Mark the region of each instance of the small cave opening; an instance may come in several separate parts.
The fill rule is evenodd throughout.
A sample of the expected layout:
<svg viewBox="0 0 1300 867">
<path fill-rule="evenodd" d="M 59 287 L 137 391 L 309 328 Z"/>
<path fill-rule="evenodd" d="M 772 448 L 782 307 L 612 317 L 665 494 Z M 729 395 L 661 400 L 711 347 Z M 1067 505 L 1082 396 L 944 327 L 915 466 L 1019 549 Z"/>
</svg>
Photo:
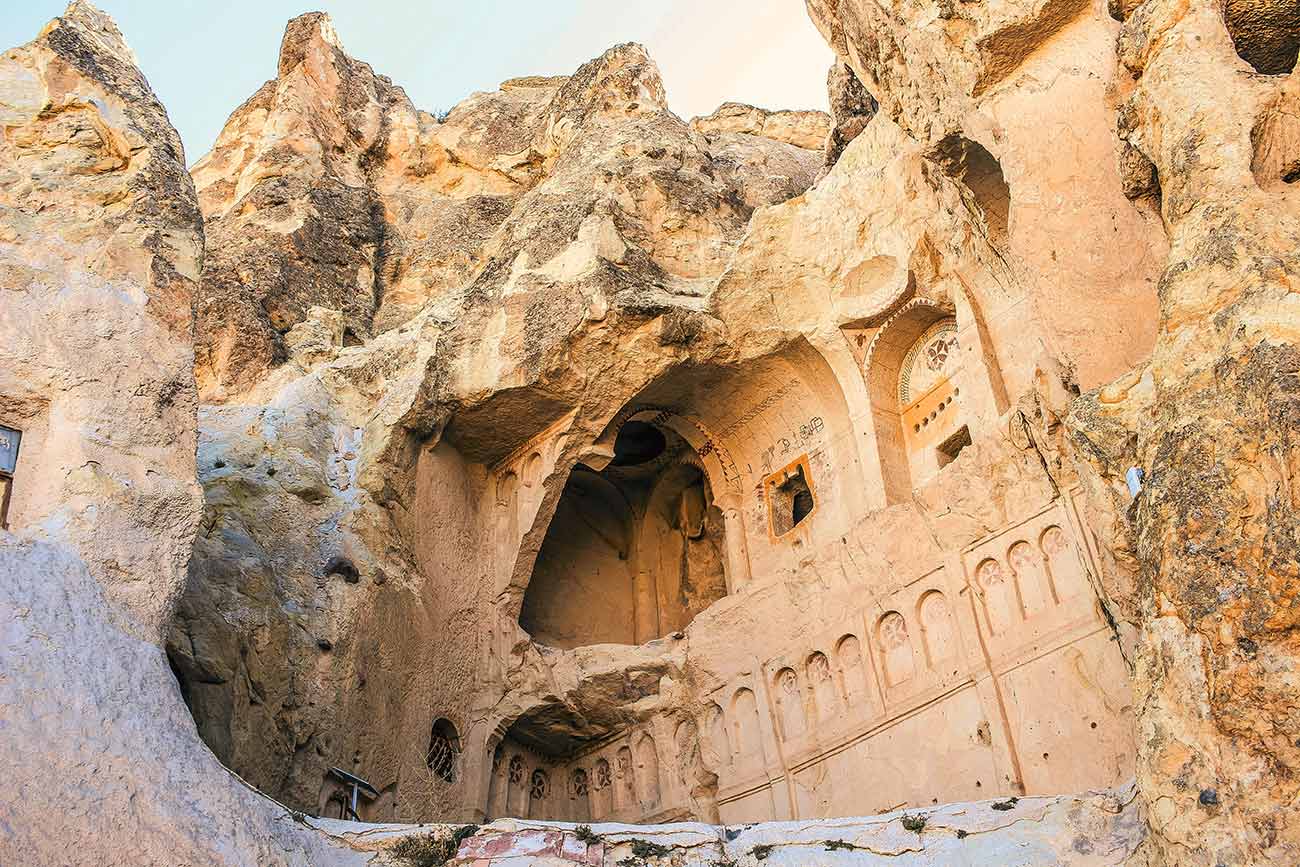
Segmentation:
<svg viewBox="0 0 1300 867">
<path fill-rule="evenodd" d="M 1224 21 L 1237 54 L 1258 73 L 1266 75 L 1287 75 L 1294 69 L 1300 52 L 1300 5 L 1293 0 L 1227 0 L 1224 9 Z"/>
<path fill-rule="evenodd" d="M 615 441 L 613 458 L 602 472 L 578 463 L 568 478 L 534 565 L 520 614 L 520 624 L 539 644 L 564 649 L 603 643 L 638 645 L 682 629 L 703 609 L 726 594 L 724 523 L 698 455 L 677 432 L 635 420 L 624 423 Z"/>
<path fill-rule="evenodd" d="M 938 466 L 941 468 L 951 463 L 967 446 L 971 445 L 972 441 L 968 426 L 963 425 L 959 430 L 937 446 L 936 455 Z"/>
<path fill-rule="evenodd" d="M 661 456 L 667 448 L 667 438 L 657 427 L 641 421 L 633 420 L 628 422 L 621 428 L 615 441 L 613 465 L 619 467 L 641 465 Z"/>
</svg>

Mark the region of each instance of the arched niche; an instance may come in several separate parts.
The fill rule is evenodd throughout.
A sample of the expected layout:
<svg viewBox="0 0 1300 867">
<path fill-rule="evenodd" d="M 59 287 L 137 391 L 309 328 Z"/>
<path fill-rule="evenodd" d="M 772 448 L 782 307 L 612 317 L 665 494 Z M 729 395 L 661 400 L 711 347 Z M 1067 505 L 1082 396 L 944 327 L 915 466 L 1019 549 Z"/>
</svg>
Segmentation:
<svg viewBox="0 0 1300 867">
<path fill-rule="evenodd" d="M 635 643 L 633 576 L 630 561 L 634 517 L 631 506 L 617 484 L 579 464 L 569 477 L 538 553 L 522 606 L 519 623 L 539 643 L 566 648 L 601 643 Z"/>
<path fill-rule="evenodd" d="M 758 570 L 767 575 L 796 565 L 808 542 L 842 533 L 853 516 L 865 513 L 874 499 L 863 481 L 856 422 L 865 410 L 865 389 L 856 366 L 843 367 L 851 376 L 855 400 L 851 407 L 842 381 L 826 355 L 806 339 L 798 337 L 769 354 L 732 365 L 698 365 L 677 367 L 646 387 L 594 445 L 608 454 L 612 447 L 613 431 L 626 419 L 651 420 L 678 433 L 699 456 L 726 526 L 728 591 L 742 590 Z M 827 506 L 806 517 L 798 532 L 772 532 L 771 498 L 753 496 L 771 475 L 802 456 L 807 458 L 803 484 Z M 853 363 L 853 356 L 844 349 L 843 357 Z"/>
<path fill-rule="evenodd" d="M 958 455 L 971 441 L 973 431 L 997 411 L 999 391 L 993 380 L 998 374 L 986 366 L 979 329 L 961 321 L 953 311 L 924 298 L 910 300 L 883 324 L 872 341 L 864 361 L 881 474 L 887 503 L 904 502 L 914 488 L 926 482 Z"/>
<path fill-rule="evenodd" d="M 612 436 L 598 441 L 591 451 L 599 470 L 585 464 L 576 465 L 563 490 L 535 561 L 521 609 L 520 624 L 538 643 L 565 649 L 600 643 L 640 644 L 685 628 L 699 612 L 727 593 L 728 532 L 726 515 L 716 502 L 709 457 L 717 467 L 717 454 L 701 455 L 661 411 L 623 413 Z"/>
<path fill-rule="evenodd" d="M 455 782 L 459 776 L 459 765 L 461 749 L 460 737 L 453 723 L 445 718 L 439 718 L 432 725 L 428 748 L 425 761 L 430 772 L 439 779 L 447 783 Z"/>
<path fill-rule="evenodd" d="M 742 485 L 738 467 L 721 441 L 699 420 L 660 406 L 642 404 L 631 406 L 620 412 L 593 446 L 594 450 L 616 455 L 618 442 L 628 428 L 640 425 L 648 425 L 667 433 L 686 446 L 687 450 L 678 452 L 676 460 L 695 465 L 701 472 L 709 493 L 708 505 L 721 517 L 726 546 L 723 561 L 727 591 L 734 592 L 747 584 L 750 576 L 750 566 L 742 508 Z"/>
<path fill-rule="evenodd" d="M 644 641 L 685 628 L 696 615 L 727 593 L 724 560 L 726 554 L 724 521 L 721 511 L 715 505 L 708 478 L 690 453 L 680 462 L 668 466 L 655 481 L 647 501 L 644 517 L 638 527 L 637 562 L 638 590 L 644 584 L 643 594 L 653 593 L 655 598 L 644 602 L 638 594 L 638 641 Z M 652 610 L 656 616 L 653 622 L 649 615 Z"/>
</svg>

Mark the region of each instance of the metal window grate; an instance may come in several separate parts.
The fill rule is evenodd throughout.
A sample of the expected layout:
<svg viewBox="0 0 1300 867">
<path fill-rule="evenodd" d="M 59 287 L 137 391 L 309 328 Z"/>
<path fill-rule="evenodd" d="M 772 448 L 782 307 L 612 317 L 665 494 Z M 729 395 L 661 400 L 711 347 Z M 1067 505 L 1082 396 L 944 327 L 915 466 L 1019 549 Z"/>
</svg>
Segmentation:
<svg viewBox="0 0 1300 867">
<path fill-rule="evenodd" d="M 431 771 L 446 782 L 454 782 L 459 749 L 459 740 L 454 728 L 448 720 L 440 719 L 434 723 L 431 733 L 429 748 L 426 757 L 426 764 Z"/>
</svg>

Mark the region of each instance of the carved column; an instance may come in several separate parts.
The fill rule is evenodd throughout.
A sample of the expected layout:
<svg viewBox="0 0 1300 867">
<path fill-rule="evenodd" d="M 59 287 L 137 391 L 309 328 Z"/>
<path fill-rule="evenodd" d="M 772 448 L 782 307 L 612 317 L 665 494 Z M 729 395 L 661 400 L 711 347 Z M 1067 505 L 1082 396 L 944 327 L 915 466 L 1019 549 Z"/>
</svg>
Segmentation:
<svg viewBox="0 0 1300 867">
<path fill-rule="evenodd" d="M 728 593 L 735 593 L 748 584 L 751 576 L 745 529 L 742 512 L 737 502 L 720 503 L 724 520 L 724 526 L 726 549 L 726 576 Z"/>
</svg>

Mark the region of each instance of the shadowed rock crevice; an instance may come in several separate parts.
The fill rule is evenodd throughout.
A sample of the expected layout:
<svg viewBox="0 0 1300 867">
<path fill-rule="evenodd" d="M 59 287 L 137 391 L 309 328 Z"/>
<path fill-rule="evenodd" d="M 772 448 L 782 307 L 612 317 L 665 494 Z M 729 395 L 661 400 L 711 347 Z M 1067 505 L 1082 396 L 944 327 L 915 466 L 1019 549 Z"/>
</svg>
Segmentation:
<svg viewBox="0 0 1300 867">
<path fill-rule="evenodd" d="M 1255 72 L 1267 75 L 1285 75 L 1294 70 L 1300 48 L 1300 8 L 1288 0 L 1227 0 L 1224 7 L 1224 20 L 1237 53 Z"/>
</svg>

